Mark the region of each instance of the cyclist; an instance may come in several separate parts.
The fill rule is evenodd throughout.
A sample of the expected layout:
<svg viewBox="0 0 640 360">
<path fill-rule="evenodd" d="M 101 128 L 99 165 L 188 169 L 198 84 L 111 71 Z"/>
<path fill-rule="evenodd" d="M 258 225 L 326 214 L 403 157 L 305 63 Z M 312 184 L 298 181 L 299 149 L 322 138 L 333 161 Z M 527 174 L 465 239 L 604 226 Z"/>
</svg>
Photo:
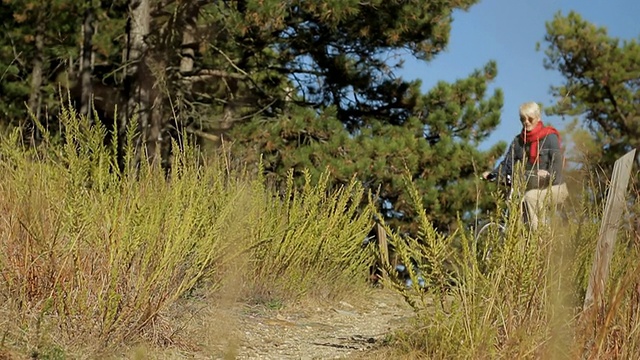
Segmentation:
<svg viewBox="0 0 640 360">
<path fill-rule="evenodd" d="M 498 176 L 505 179 L 507 175 L 513 176 L 516 164 L 521 163 L 527 175 L 527 189 L 524 195 L 525 217 L 530 227 L 534 229 L 538 227 L 540 215 L 544 213 L 544 205 L 549 197 L 553 206 L 563 203 L 568 196 L 568 190 L 563 177 L 563 156 L 561 148 L 561 136 L 553 126 L 545 126 L 541 118 L 541 111 L 539 105 L 534 102 L 526 102 L 521 105 L 519 109 L 520 120 L 522 125 L 522 130 L 512 142 L 502 162 L 492 171 L 482 173 L 483 178 L 490 179 Z"/>
</svg>

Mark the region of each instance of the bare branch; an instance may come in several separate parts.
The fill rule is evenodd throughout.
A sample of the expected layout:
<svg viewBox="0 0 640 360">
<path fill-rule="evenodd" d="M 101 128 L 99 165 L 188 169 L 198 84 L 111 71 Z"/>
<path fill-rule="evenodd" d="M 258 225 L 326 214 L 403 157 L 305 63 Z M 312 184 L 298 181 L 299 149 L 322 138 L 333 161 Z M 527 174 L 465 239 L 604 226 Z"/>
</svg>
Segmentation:
<svg viewBox="0 0 640 360">
<path fill-rule="evenodd" d="M 629 123 L 626 116 L 623 113 L 609 85 L 607 84 L 608 85 L 604 85 L 604 89 L 606 92 L 616 112 L 621 119 L 622 120 L 622 124 L 624 127 L 626 132 L 628 131 L 627 126 Z"/>
<path fill-rule="evenodd" d="M 217 47 L 211 44 L 209 45 L 226 59 L 229 64 L 240 73 L 248 77 L 248 75 L 246 71 L 237 66 L 229 56 Z"/>
<path fill-rule="evenodd" d="M 297 73 L 313 75 L 318 76 L 325 76 L 326 74 L 320 71 L 303 69 L 299 68 L 290 68 L 279 66 L 269 66 L 268 69 L 273 70 L 275 70 L 281 73 L 288 74 L 295 74 Z"/>
<path fill-rule="evenodd" d="M 193 134 L 198 136 L 216 143 L 219 142 L 221 137 L 217 135 L 204 132 L 205 131 L 198 130 L 190 127 L 186 127 L 185 130 L 188 133 Z"/>
<path fill-rule="evenodd" d="M 177 0 L 161 0 L 156 4 L 155 8 L 151 11 L 151 15 L 155 17 L 155 16 L 166 15 L 171 15 L 171 12 L 170 12 L 163 10 L 165 7 L 175 2 Z"/>
<path fill-rule="evenodd" d="M 270 99 L 273 99 L 273 97 L 269 95 L 269 92 L 263 90 L 260 86 L 255 80 L 250 77 L 248 73 L 236 65 L 230 57 L 220 49 L 213 45 L 211 45 L 214 50 L 215 50 L 226 59 L 229 64 L 240 73 L 245 76 L 245 79 L 250 81 L 258 91 L 265 95 Z"/>
<path fill-rule="evenodd" d="M 204 81 L 208 80 L 212 78 L 233 78 L 242 80 L 247 79 L 247 76 L 242 74 L 232 73 L 220 70 L 208 69 L 203 69 L 192 75 L 182 75 L 183 81 L 193 82 Z"/>
</svg>

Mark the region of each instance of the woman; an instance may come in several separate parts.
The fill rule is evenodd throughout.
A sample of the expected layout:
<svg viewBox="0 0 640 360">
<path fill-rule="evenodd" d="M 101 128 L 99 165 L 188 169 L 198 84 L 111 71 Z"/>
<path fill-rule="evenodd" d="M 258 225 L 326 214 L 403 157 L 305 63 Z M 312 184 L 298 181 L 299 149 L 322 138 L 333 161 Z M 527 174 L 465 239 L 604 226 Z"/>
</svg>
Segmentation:
<svg viewBox="0 0 640 360">
<path fill-rule="evenodd" d="M 539 219 L 538 215 L 542 215 L 544 211 L 544 205 L 546 201 L 551 201 L 551 205 L 556 205 L 565 201 L 568 195 L 568 190 L 563 178 L 563 157 L 561 149 L 561 139 L 557 130 L 551 126 L 545 126 L 541 119 L 541 110 L 536 102 L 528 102 L 520 105 L 519 114 L 523 129 L 515 138 L 511 144 L 505 158 L 493 172 L 484 172 L 482 177 L 486 179 L 496 176 L 504 177 L 513 174 L 514 168 L 517 163 L 523 163 L 527 176 L 527 190 L 524 196 L 525 209 L 529 225 L 534 229 L 538 227 Z"/>
</svg>

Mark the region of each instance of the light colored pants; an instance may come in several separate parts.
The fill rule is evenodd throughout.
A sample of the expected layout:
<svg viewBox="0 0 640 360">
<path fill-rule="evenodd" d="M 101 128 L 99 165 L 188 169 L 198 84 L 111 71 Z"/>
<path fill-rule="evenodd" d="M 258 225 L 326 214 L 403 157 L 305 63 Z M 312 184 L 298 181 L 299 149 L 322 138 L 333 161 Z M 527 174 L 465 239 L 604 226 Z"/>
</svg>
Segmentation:
<svg viewBox="0 0 640 360">
<path fill-rule="evenodd" d="M 549 208 L 552 207 L 555 209 L 556 205 L 561 204 L 565 201 L 568 196 L 568 190 L 565 182 L 559 185 L 538 189 L 529 190 L 524 195 L 524 201 L 526 209 L 526 218 L 531 228 L 534 229 L 538 228 L 540 218 L 544 219 Z"/>
</svg>

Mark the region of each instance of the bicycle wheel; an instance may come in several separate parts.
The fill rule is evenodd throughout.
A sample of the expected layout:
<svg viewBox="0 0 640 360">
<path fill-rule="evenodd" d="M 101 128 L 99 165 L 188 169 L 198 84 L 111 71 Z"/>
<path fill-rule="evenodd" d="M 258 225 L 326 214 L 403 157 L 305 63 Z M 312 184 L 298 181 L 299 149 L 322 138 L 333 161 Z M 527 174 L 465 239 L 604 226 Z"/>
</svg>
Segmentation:
<svg viewBox="0 0 640 360">
<path fill-rule="evenodd" d="M 481 227 L 476 233 L 475 237 L 476 245 L 476 259 L 480 269 L 483 272 L 487 270 L 497 247 L 502 245 L 506 228 L 505 225 L 497 222 L 489 222 Z"/>
</svg>

